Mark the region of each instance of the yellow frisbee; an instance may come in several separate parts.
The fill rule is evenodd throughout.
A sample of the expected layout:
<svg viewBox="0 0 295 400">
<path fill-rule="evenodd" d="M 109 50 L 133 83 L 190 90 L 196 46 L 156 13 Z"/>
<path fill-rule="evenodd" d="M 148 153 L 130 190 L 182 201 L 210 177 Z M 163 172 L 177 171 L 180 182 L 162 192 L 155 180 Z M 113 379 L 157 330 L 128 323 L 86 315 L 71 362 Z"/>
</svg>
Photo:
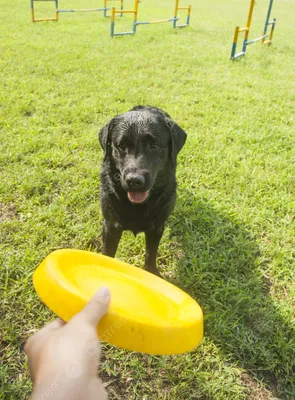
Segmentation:
<svg viewBox="0 0 295 400">
<path fill-rule="evenodd" d="M 162 279 L 146 271 L 109 257 L 92 252 L 70 249 L 56 250 L 47 256 L 34 272 L 33 281 L 36 291 L 44 303 L 63 320 L 68 321 L 85 306 L 95 292 L 102 286 L 108 286 L 111 292 L 111 303 L 107 313 L 100 322 L 97 329 L 100 339 L 119 347 L 135 351 L 152 354 L 178 354 L 193 350 L 201 342 L 203 335 L 203 313 L 197 302 L 177 287 Z"/>
</svg>

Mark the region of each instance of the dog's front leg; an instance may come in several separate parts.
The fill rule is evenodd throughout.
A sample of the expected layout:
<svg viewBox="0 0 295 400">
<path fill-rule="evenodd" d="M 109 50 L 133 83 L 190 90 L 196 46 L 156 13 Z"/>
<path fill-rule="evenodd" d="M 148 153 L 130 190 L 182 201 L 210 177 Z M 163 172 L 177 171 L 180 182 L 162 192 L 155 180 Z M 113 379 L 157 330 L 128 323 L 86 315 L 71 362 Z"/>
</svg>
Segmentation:
<svg viewBox="0 0 295 400">
<path fill-rule="evenodd" d="M 145 232 L 146 242 L 145 268 L 148 271 L 156 275 L 160 276 L 158 269 L 157 270 L 156 260 L 158 248 L 164 230 L 164 226 L 160 226 L 160 227 L 155 228 Z"/>
<path fill-rule="evenodd" d="M 122 230 L 118 228 L 111 224 L 107 224 L 104 220 L 103 226 L 103 230 L 102 235 L 103 243 L 102 252 L 103 254 L 108 256 L 113 257 L 115 256 L 122 233 Z"/>
</svg>

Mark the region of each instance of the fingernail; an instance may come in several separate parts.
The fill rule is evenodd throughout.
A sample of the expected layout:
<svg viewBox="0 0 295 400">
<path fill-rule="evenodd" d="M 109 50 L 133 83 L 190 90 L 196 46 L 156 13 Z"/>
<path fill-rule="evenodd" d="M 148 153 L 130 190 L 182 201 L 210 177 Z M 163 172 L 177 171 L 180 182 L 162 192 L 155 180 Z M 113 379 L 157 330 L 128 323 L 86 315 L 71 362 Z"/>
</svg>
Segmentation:
<svg viewBox="0 0 295 400">
<path fill-rule="evenodd" d="M 111 295 L 109 288 L 105 286 L 102 286 L 97 293 L 98 296 L 106 300 L 110 300 L 109 299 Z"/>
</svg>

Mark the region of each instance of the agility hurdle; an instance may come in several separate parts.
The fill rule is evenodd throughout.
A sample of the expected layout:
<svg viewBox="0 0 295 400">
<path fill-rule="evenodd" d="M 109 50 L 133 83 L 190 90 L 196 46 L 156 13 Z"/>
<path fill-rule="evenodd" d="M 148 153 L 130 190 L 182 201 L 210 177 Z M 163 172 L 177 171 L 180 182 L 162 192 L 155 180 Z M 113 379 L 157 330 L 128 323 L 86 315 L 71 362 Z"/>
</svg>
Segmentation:
<svg viewBox="0 0 295 400">
<path fill-rule="evenodd" d="M 265 25 L 264 26 L 263 35 L 257 38 L 252 40 L 248 40 L 250 29 L 253 13 L 255 2 L 255 0 L 250 0 L 250 5 L 249 7 L 248 16 L 245 28 L 236 27 L 235 29 L 232 48 L 230 59 L 233 60 L 245 55 L 248 44 L 249 45 L 256 42 L 261 41 L 262 44 L 266 44 L 270 45 L 272 42 L 273 33 L 276 21 L 275 17 L 272 21 L 269 20 L 273 4 L 273 0 L 270 0 L 267 13 Z M 241 33 L 244 32 L 244 38 L 241 52 L 236 54 L 237 43 L 238 41 L 239 33 Z M 270 35 L 267 31 L 270 24 L 271 28 Z M 265 41 L 268 36 L 269 40 Z"/>
<path fill-rule="evenodd" d="M 51 21 L 58 21 L 59 12 L 60 13 L 82 12 L 90 12 L 103 11 L 104 15 L 104 17 L 109 17 L 109 15 L 107 15 L 107 11 L 112 9 L 107 7 L 107 2 L 110 1 L 117 1 L 115 0 L 104 0 L 104 7 L 98 8 L 73 9 L 59 9 L 58 4 L 58 0 L 30 0 L 31 4 L 31 8 L 32 22 Z M 44 2 L 54 1 L 55 3 L 55 18 L 41 18 L 37 19 L 35 18 L 34 7 L 34 2 L 36 2 L 37 1 L 46 1 Z M 120 3 L 121 11 L 123 10 L 124 4 L 124 0 L 116 0 L 121 2 Z M 120 16 L 123 16 L 122 12 Z"/>
<path fill-rule="evenodd" d="M 181 28 L 189 26 L 191 11 L 191 4 L 187 7 L 179 7 L 179 0 L 175 0 L 174 17 L 166 19 L 157 20 L 149 21 L 137 21 L 138 13 L 138 8 L 139 0 L 135 0 L 134 5 L 134 10 L 118 10 L 114 7 L 112 7 L 111 24 L 111 28 L 110 33 L 111 37 L 117 36 L 128 35 L 133 35 L 136 33 L 136 29 L 138 25 L 144 25 L 171 22 L 173 23 L 173 28 Z M 131 31 L 123 32 L 119 32 L 115 33 L 115 23 L 116 15 L 124 13 L 133 14 L 133 23 Z M 180 18 L 178 16 L 178 10 L 187 10 L 186 24 L 177 24 L 177 22 Z"/>
<path fill-rule="evenodd" d="M 30 0 L 31 6 L 31 14 L 32 22 L 50 21 L 58 21 L 58 11 L 57 13 L 58 5 L 58 0 Z M 34 2 L 35 2 L 37 1 L 41 2 L 42 1 L 46 2 L 53 1 L 55 2 L 55 18 L 40 18 L 36 19 L 35 17 L 34 6 Z"/>
<path fill-rule="evenodd" d="M 179 0 L 176 0 L 175 4 L 174 15 L 174 22 L 173 27 L 176 28 L 181 28 L 189 26 L 190 21 L 191 9 L 191 5 L 188 5 L 188 7 L 179 7 Z M 187 10 L 186 24 L 177 24 L 177 20 L 179 20 L 178 15 L 178 11 L 181 10 Z"/>
</svg>

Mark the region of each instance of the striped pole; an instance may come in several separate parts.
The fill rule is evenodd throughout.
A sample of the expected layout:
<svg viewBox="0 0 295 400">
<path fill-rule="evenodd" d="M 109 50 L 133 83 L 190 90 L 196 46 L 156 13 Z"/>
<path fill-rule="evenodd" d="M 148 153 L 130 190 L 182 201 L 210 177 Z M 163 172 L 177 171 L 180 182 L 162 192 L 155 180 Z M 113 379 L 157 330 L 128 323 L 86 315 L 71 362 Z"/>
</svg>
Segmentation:
<svg viewBox="0 0 295 400">
<path fill-rule="evenodd" d="M 245 55 L 246 50 L 247 46 L 250 42 L 248 40 L 251 23 L 252 19 L 254 6 L 255 4 L 255 0 L 250 0 L 250 4 L 248 14 L 248 16 L 245 28 L 236 27 L 235 29 L 232 48 L 231 55 L 230 59 L 233 60 L 241 56 Z M 239 33 L 245 32 L 242 49 L 241 53 L 235 54 L 238 40 Z"/>
<path fill-rule="evenodd" d="M 55 0 L 56 14 L 55 12 L 56 16 L 56 20 L 58 23 L 58 0 Z"/>
<path fill-rule="evenodd" d="M 32 23 L 36 22 L 35 21 L 34 14 L 34 0 L 30 0 L 31 4 L 31 13 Z"/>
<path fill-rule="evenodd" d="M 191 5 L 189 5 L 188 8 L 187 22 L 186 23 L 188 27 L 190 22 L 191 9 Z"/>
<path fill-rule="evenodd" d="M 134 9 L 133 26 L 133 32 L 135 35 L 136 31 L 136 29 L 138 22 L 137 24 L 138 8 L 139 0 L 135 0 L 134 5 Z"/>
<path fill-rule="evenodd" d="M 272 41 L 273 33 L 276 21 L 275 17 L 273 20 L 274 21 L 269 21 L 272 8 L 273 4 L 273 0 L 270 0 L 270 1 L 266 18 L 266 20 L 263 33 L 265 36 L 262 41 L 262 44 L 266 44 L 270 45 Z M 272 25 L 269 37 L 269 40 L 265 41 L 265 37 L 267 37 L 268 36 L 267 31 L 269 25 Z"/>
<path fill-rule="evenodd" d="M 250 29 L 251 21 L 252 21 L 253 11 L 255 3 L 255 0 L 251 0 L 250 5 L 249 11 L 248 13 L 248 17 L 246 25 L 245 33 L 243 45 L 242 51 L 245 52 L 246 50 L 247 43 Z"/>
<path fill-rule="evenodd" d="M 30 0 L 31 6 L 31 14 L 32 22 L 50 21 L 58 21 L 58 0 Z M 55 2 L 55 18 L 35 18 L 34 9 L 34 1 L 46 2 L 53 1 Z"/>
<path fill-rule="evenodd" d="M 174 16 L 173 28 L 176 28 L 177 17 L 179 5 L 179 0 L 175 0 L 175 3 Z"/>
<path fill-rule="evenodd" d="M 121 10 L 123 10 L 124 6 L 124 0 L 119 1 L 121 2 Z M 123 13 L 121 13 L 120 16 L 123 17 Z"/>
<path fill-rule="evenodd" d="M 272 8 L 273 2 L 273 0 L 270 0 L 270 1 L 267 14 L 266 19 L 264 30 L 263 34 L 266 34 L 269 23 L 270 16 Z"/>
<path fill-rule="evenodd" d="M 115 7 L 112 7 L 111 20 L 111 36 L 113 39 L 114 33 L 115 17 Z"/>
</svg>

